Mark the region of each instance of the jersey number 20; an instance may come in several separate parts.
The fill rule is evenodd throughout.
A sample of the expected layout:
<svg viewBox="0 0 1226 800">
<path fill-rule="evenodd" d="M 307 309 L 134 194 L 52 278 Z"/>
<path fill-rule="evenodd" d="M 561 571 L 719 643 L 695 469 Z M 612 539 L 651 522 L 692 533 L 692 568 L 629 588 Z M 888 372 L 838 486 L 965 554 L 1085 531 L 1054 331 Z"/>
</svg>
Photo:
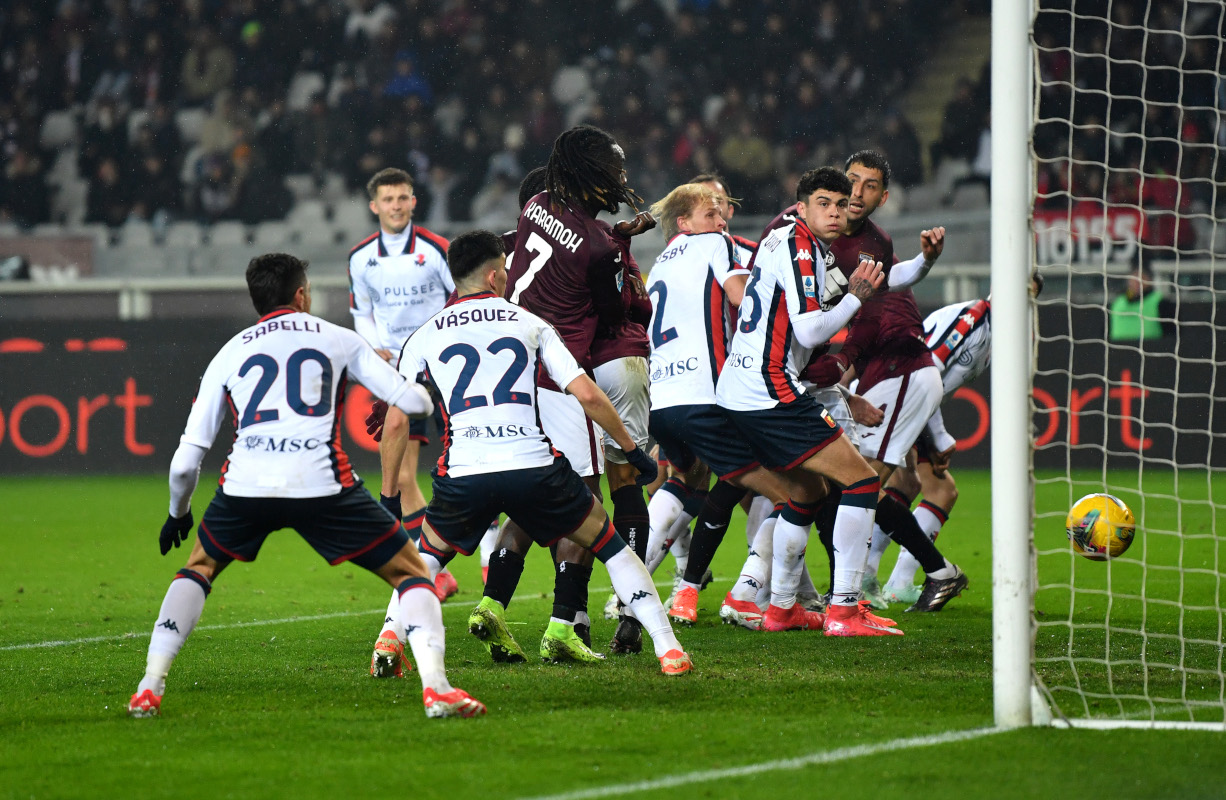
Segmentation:
<svg viewBox="0 0 1226 800">
<path fill-rule="evenodd" d="M 331 409 L 332 377 L 332 364 L 326 355 L 316 349 L 304 348 L 294 352 L 286 361 L 286 399 L 289 406 L 296 413 L 304 416 L 319 417 L 326 415 Z M 261 376 L 253 392 L 239 424 L 240 429 L 255 424 L 273 421 L 280 417 L 277 409 L 260 409 L 259 405 L 275 381 L 280 368 L 276 360 L 268 354 L 255 354 L 248 358 L 241 367 L 238 374 L 243 377 L 254 368 L 261 368 Z M 320 366 L 320 398 L 318 402 L 308 405 L 302 398 L 302 364 L 309 360 L 317 362 Z"/>
</svg>

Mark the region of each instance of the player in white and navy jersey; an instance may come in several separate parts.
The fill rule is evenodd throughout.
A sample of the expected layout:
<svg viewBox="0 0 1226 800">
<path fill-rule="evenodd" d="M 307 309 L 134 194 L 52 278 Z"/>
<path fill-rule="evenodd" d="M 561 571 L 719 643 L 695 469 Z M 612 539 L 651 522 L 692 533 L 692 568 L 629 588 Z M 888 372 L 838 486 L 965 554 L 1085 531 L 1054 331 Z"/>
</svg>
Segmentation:
<svg viewBox="0 0 1226 800">
<path fill-rule="evenodd" d="M 962 386 L 974 380 L 987 369 L 991 360 L 990 297 L 966 303 L 955 303 L 934 311 L 923 322 L 925 342 L 942 377 L 943 399 L 948 399 Z M 928 421 L 925 431 L 916 444 L 918 458 L 914 470 L 899 470 L 890 480 L 888 490 L 896 494 L 909 507 L 920 493 L 924 497 L 914 512 L 915 519 L 924 534 L 934 541 L 947 521 L 958 496 L 955 481 L 948 469 L 951 458 L 956 449 L 956 440 L 946 430 L 942 414 L 939 408 Z M 913 590 L 914 577 L 919 565 L 909 553 L 902 552 L 883 588 L 883 594 L 894 597 Z M 1030 290 L 1032 297 L 1037 297 L 1043 286 L 1042 275 L 1036 271 L 1032 275 Z"/>
<path fill-rule="evenodd" d="M 389 167 L 375 174 L 367 183 L 370 210 L 378 217 L 379 229 L 352 249 L 349 258 L 350 308 L 355 328 L 384 359 L 395 365 L 395 357 L 406 339 L 445 304 L 454 287 L 446 262 L 447 240 L 411 221 L 416 202 L 411 178 L 405 171 Z M 400 496 L 401 510 L 410 517 L 426 504 L 416 482 L 419 446 L 428 439 L 424 420 L 418 420 L 403 431 L 388 425 L 380 442 L 380 454 L 383 467 L 382 494 L 390 499 Z"/>
<path fill-rule="evenodd" d="M 827 635 L 888 635 L 897 631 L 873 622 L 857 603 L 880 484 L 878 477 L 848 441 L 827 411 L 801 388 L 799 377 L 815 347 L 827 343 L 884 281 L 881 262 L 863 261 L 851 275 L 844 298 L 830 309 L 823 306 L 828 247 L 839 235 L 845 222 L 851 183 L 841 169 L 825 167 L 804 173 L 797 188 L 797 221 L 774 230 L 760 244 L 738 316 L 737 332 L 717 386 L 717 401 L 752 447 L 762 466 L 785 473 L 792 485 L 791 496 L 774 527 L 772 597 L 762 624 L 766 629 L 811 628 L 810 613 L 795 603 L 810 526 L 828 479 L 843 490 L 834 527 L 835 550 L 841 555 L 835 569 L 832 601 L 822 625 Z"/>
<path fill-rule="evenodd" d="M 379 575 L 397 590 L 399 615 L 413 626 L 409 641 L 418 664 L 427 716 L 472 716 L 485 713 L 484 706 L 448 683 L 444 668 L 444 632 L 440 607 L 428 569 L 399 521 L 369 495 L 349 464 L 339 437 L 346 386 L 355 379 L 406 415 L 429 415 L 431 403 L 423 387 L 405 381 L 353 332 L 310 315 L 311 297 L 304 262 L 283 253 L 253 258 L 246 273 L 250 296 L 261 319 L 226 343 L 205 370 L 186 428 L 172 461 L 170 513 L 159 537 L 162 555 L 186 540 L 194 524 L 190 504 L 204 455 L 215 440 L 227 410 L 233 415 L 236 434 L 214 497 L 203 516 L 191 554 L 166 593 L 149 645 L 146 673 L 129 703 L 129 715 L 141 717 L 158 715 L 170 666 L 198 620 L 214 580 L 231 561 L 254 561 L 268 534 L 291 527 L 331 564 L 350 561 Z M 402 674 L 403 646 L 373 655 L 371 666 Z"/>
<path fill-rule="evenodd" d="M 678 186 L 652 208 L 670 239 L 651 270 L 647 289 L 654 305 L 649 331 L 651 346 L 651 431 L 672 464 L 685 470 L 698 458 L 720 478 L 700 513 L 695 542 L 699 557 L 688 562 L 669 616 L 690 625 L 696 620 L 696 597 L 711 557 L 722 539 L 732 512 L 747 487 L 771 496 L 778 503 L 786 499 L 786 488 L 776 476 L 761 467 L 749 445 L 736 433 L 716 403 L 716 386 L 727 356 L 731 335 L 729 314 L 742 300 L 748 273 L 737 260 L 735 244 L 727 235 L 716 192 L 702 183 Z M 653 526 L 649 568 L 657 566 L 668 549 L 666 525 Z"/>
<path fill-rule="evenodd" d="M 502 239 L 484 230 L 458 236 L 449 249 L 449 261 L 457 286 L 458 302 L 429 319 L 406 343 L 400 355 L 400 370 L 405 376 L 425 373 L 441 394 L 445 424 L 444 447 L 434 472 L 433 494 L 419 542 L 428 564 L 436 572 L 457 553 L 472 554 L 491 520 L 503 512 L 537 542 L 547 547 L 565 539 L 589 550 L 606 565 L 617 594 L 649 632 L 664 674 L 679 674 L 690 670 L 690 660 L 677 642 L 646 569 L 621 538 L 587 486 L 546 435 L 540 423 L 538 397 L 544 378 L 576 400 L 586 414 L 611 435 L 646 482 L 655 475 L 656 463 L 636 445 L 608 399 L 577 362 L 556 330 L 540 317 L 504 299 L 507 277 Z M 542 642 L 541 658 L 552 660 L 551 642 L 576 634 L 561 621 L 550 621 L 553 635 Z"/>
</svg>

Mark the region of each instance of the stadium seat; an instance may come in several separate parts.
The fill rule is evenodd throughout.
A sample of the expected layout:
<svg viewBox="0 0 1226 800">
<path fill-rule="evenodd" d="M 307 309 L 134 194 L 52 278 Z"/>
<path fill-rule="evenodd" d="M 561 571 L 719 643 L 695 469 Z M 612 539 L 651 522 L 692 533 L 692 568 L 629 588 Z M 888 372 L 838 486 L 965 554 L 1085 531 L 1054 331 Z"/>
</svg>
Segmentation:
<svg viewBox="0 0 1226 800">
<path fill-rule="evenodd" d="M 302 71 L 294 74 L 287 91 L 286 106 L 291 111 L 298 111 L 307 109 L 311 99 L 315 94 L 324 92 L 327 85 L 323 73 Z"/>
<path fill-rule="evenodd" d="M 76 115 L 71 110 L 49 111 L 44 118 L 40 132 L 40 144 L 45 148 L 54 149 L 77 142 L 79 132 Z"/>
<path fill-rule="evenodd" d="M 337 244 L 337 231 L 328 222 L 321 222 L 312 226 L 297 229 L 298 243 L 302 245 L 310 245 L 323 246 Z"/>
<path fill-rule="evenodd" d="M 64 181 L 53 195 L 51 202 L 51 219 L 61 220 L 67 224 L 78 224 L 84 222 L 86 213 L 89 187 L 88 181 L 79 178 Z"/>
<path fill-rule="evenodd" d="M 938 186 L 933 183 L 925 183 L 908 188 L 903 206 L 907 212 L 926 212 L 938 209 L 943 201 L 943 194 Z"/>
<path fill-rule="evenodd" d="M 146 221 L 137 219 L 128 219 L 119 230 L 119 244 L 125 247 L 147 247 L 154 245 L 154 234 L 152 226 Z"/>
<path fill-rule="evenodd" d="M 316 227 L 324 225 L 327 219 L 327 209 L 325 203 L 321 200 L 312 199 L 299 201 L 290 212 L 287 219 L 296 230 L 305 230 L 311 227 Z"/>
<path fill-rule="evenodd" d="M 140 108 L 134 108 L 129 113 L 127 121 L 127 135 L 129 144 L 135 143 L 140 127 L 148 121 L 149 113 L 146 109 Z"/>
<path fill-rule="evenodd" d="M 321 194 L 315 182 L 314 176 L 308 173 L 296 173 L 285 176 L 284 183 L 287 189 L 293 194 L 295 201 L 310 199 L 319 199 Z"/>
<path fill-rule="evenodd" d="M 175 113 L 176 124 L 185 143 L 191 145 L 199 142 L 203 125 L 207 117 L 207 111 L 202 108 L 184 108 Z"/>
<path fill-rule="evenodd" d="M 281 221 L 265 221 L 255 227 L 253 235 L 253 242 L 256 246 L 267 249 L 274 249 L 283 248 L 291 244 L 293 239 L 293 230 L 288 223 Z"/>
<path fill-rule="evenodd" d="M 215 246 L 226 246 L 245 245 L 249 242 L 247 228 L 241 222 L 233 221 L 221 221 L 213 224 L 209 230 L 209 243 Z"/>
<path fill-rule="evenodd" d="M 360 237 L 373 231 L 377 223 L 375 217 L 371 214 L 368 204 L 362 200 L 352 199 L 346 199 L 334 205 L 333 220 L 337 227 L 344 231 L 347 238 L 354 235 Z"/>
<path fill-rule="evenodd" d="M 178 248 L 199 248 L 203 240 L 201 227 L 196 222 L 184 221 L 172 223 L 168 228 L 163 242 L 167 247 Z"/>
<path fill-rule="evenodd" d="M 960 211 L 969 211 L 988 208 L 989 196 L 987 187 L 981 183 L 963 184 L 955 189 L 952 196 L 952 209 Z"/>
<path fill-rule="evenodd" d="M 74 237 L 92 238 L 96 247 L 103 248 L 109 247 L 112 243 L 113 231 L 103 223 L 79 223 L 66 225 L 62 230 L 62 235 Z"/>
<path fill-rule="evenodd" d="M 964 159 L 955 159 L 947 158 L 941 162 L 936 171 L 933 181 L 943 195 L 948 195 L 952 190 L 954 182 L 958 179 L 969 175 L 971 171 L 969 163 Z"/>
</svg>

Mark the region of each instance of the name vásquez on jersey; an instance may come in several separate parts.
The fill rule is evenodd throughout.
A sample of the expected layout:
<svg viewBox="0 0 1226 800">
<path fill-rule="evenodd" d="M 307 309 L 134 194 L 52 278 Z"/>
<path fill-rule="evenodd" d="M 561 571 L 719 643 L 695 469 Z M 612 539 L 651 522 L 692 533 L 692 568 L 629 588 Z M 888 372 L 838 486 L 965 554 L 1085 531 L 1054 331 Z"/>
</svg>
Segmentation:
<svg viewBox="0 0 1226 800">
<path fill-rule="evenodd" d="M 584 238 L 578 235 L 537 203 L 532 203 L 524 213 L 526 218 L 538 225 L 544 232 L 572 253 L 576 253 Z"/>
<path fill-rule="evenodd" d="M 467 309 L 438 316 L 434 321 L 437 330 L 463 325 L 473 322 L 506 322 L 517 321 L 517 310 L 510 308 L 478 308 L 474 309 Z"/>
</svg>

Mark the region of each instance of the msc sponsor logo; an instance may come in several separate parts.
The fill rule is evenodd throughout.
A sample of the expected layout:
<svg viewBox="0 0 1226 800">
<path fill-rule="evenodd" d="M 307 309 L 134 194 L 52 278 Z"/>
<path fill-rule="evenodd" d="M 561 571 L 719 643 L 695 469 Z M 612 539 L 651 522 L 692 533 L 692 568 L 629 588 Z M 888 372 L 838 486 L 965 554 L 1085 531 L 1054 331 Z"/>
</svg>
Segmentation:
<svg viewBox="0 0 1226 800">
<path fill-rule="evenodd" d="M 655 364 L 651 377 L 651 381 L 656 381 L 699 369 L 699 360 L 695 355 L 684 360 L 679 360 L 663 364 Z"/>
<path fill-rule="evenodd" d="M 470 439 L 519 438 L 536 435 L 535 429 L 528 426 L 507 424 L 496 426 L 469 426 L 461 428 L 456 431 L 456 437 Z"/>
<path fill-rule="evenodd" d="M 753 369 L 755 360 L 753 356 L 734 353 L 729 355 L 726 361 L 726 365 L 740 368 Z"/>
<path fill-rule="evenodd" d="M 313 450 L 326 444 L 325 440 L 313 438 L 302 439 L 289 437 L 276 437 L 253 435 L 247 435 L 236 440 L 236 444 L 250 451 L 294 453 Z"/>
</svg>

